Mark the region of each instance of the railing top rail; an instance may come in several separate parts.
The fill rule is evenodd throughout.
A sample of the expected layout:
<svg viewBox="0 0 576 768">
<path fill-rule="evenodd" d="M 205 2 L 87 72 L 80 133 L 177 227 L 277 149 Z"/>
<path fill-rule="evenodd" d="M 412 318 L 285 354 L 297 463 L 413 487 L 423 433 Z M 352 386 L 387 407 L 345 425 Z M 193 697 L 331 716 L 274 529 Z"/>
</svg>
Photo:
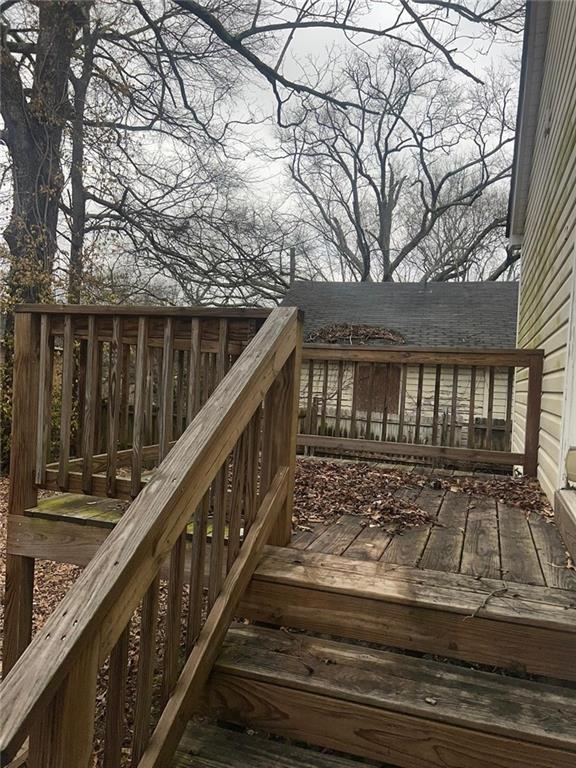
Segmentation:
<svg viewBox="0 0 576 768">
<path fill-rule="evenodd" d="M 268 308 L 254 307 L 218 307 L 190 306 L 182 307 L 135 305 L 83 305 L 51 304 L 20 304 L 15 307 L 14 312 L 62 315 L 98 315 L 105 316 L 112 315 L 135 316 L 186 317 L 250 318 L 267 318 L 273 310 Z"/>
<path fill-rule="evenodd" d="M 305 343 L 303 349 L 303 359 L 336 360 L 342 360 L 366 362 L 387 362 L 410 363 L 481 365 L 526 366 L 532 361 L 543 357 L 543 350 L 539 349 L 505 348 L 435 347 L 371 345 L 321 344 Z"/>
<path fill-rule="evenodd" d="M 276 308 L 247 347 L 229 375 L 225 377 L 108 537 L 106 541 L 7 676 L 1 686 L 3 707 L 0 715 L 1 749 L 4 754 L 24 739 L 36 714 L 47 705 L 76 660 L 92 643 L 97 642 L 100 661 L 104 661 L 114 646 L 127 622 L 186 524 L 191 510 L 199 504 L 221 466 L 297 344 L 298 336 L 298 314 L 296 308 Z"/>
</svg>

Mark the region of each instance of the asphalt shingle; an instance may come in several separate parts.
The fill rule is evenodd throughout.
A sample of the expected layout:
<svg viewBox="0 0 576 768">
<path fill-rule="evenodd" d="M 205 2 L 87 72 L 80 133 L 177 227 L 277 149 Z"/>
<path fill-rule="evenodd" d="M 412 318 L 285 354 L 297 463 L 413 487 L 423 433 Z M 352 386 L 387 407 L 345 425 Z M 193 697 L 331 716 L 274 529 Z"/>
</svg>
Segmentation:
<svg viewBox="0 0 576 768">
<path fill-rule="evenodd" d="M 441 346 L 458 347 L 507 348 L 515 347 L 518 294 L 518 284 L 513 282 L 364 283 L 296 282 L 288 292 L 282 304 L 289 306 L 298 306 L 304 313 L 305 334 L 336 323 L 365 324 L 390 329 L 402 335 L 408 345 L 431 347 Z"/>
</svg>

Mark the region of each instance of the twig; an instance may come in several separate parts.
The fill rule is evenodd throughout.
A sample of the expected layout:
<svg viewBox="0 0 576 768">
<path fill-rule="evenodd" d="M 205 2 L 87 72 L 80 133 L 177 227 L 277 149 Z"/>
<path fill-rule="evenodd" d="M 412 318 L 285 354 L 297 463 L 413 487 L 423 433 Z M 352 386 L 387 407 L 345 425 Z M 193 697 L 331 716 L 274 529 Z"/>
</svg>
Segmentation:
<svg viewBox="0 0 576 768">
<path fill-rule="evenodd" d="M 464 621 L 465 620 L 477 617 L 480 611 L 487 606 L 488 603 L 491 598 L 505 594 L 509 589 L 505 587 L 494 590 L 486 596 L 481 604 L 470 614 L 464 617 Z"/>
</svg>

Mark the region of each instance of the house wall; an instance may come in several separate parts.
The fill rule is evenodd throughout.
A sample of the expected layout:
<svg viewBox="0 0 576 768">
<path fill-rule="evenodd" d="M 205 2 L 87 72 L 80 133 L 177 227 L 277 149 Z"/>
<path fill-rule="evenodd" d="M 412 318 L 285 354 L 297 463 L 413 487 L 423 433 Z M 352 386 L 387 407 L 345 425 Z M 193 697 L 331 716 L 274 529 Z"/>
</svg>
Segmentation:
<svg viewBox="0 0 576 768">
<path fill-rule="evenodd" d="M 538 476 L 544 490 L 551 500 L 563 481 L 562 426 L 567 417 L 567 353 L 570 329 L 576 321 L 571 315 L 571 295 L 575 289 L 576 177 L 576 22 L 576 2 L 559 2 L 551 4 L 547 47 L 531 175 L 521 260 L 521 277 L 518 324 L 518 347 L 543 348 L 545 352 L 544 365 Z M 513 437 L 513 450 L 519 451 L 524 442 L 528 371 L 524 369 L 517 374 Z"/>
<path fill-rule="evenodd" d="M 470 367 L 458 366 L 457 424 L 456 445 L 466 445 L 470 398 L 471 372 Z M 420 441 L 427 442 L 431 439 L 436 370 L 435 366 L 424 366 L 423 377 Z M 405 412 L 405 436 L 408 442 L 412 442 L 413 424 L 416 412 L 419 366 L 407 366 Z M 494 383 L 493 419 L 505 419 L 507 414 L 508 384 L 508 369 L 496 369 Z M 475 394 L 475 417 L 486 417 L 488 410 L 488 370 L 477 367 Z M 446 413 L 449 417 L 452 407 L 453 367 L 444 365 L 441 372 L 439 403 L 439 415 Z M 353 366 L 345 363 L 343 373 L 343 383 L 341 399 L 342 429 L 348 428 L 345 419 L 351 412 L 353 385 Z M 338 363 L 327 363 L 328 374 L 326 391 L 327 399 L 327 412 L 329 416 L 335 413 L 338 385 Z M 314 366 L 313 389 L 312 395 L 321 401 L 324 389 L 324 362 L 316 362 Z M 305 409 L 308 401 L 309 373 L 308 364 L 304 363 L 302 371 L 300 401 L 301 409 Z M 398 439 L 397 414 L 390 412 L 387 421 L 388 425 L 387 436 L 391 439 Z M 375 413 L 372 420 L 372 429 L 377 439 L 381 439 L 381 430 L 378 422 L 382 417 Z M 363 427 L 362 412 L 358 412 L 358 426 L 361 433 Z M 328 419 L 326 424 L 331 425 L 334 419 Z"/>
</svg>

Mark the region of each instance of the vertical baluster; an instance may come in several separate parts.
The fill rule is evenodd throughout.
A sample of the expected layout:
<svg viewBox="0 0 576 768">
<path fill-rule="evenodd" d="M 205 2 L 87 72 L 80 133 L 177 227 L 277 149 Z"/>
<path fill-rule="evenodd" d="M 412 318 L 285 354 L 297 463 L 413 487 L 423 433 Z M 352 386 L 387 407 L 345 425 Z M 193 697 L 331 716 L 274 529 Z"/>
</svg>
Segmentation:
<svg viewBox="0 0 576 768">
<path fill-rule="evenodd" d="M 124 446 L 128 446 L 130 441 L 130 421 L 129 417 L 130 405 L 129 394 L 130 396 L 130 372 L 131 348 L 129 344 L 122 344 L 122 369 L 123 373 L 121 382 L 120 409 L 121 416 L 120 427 L 120 438 Z"/>
<path fill-rule="evenodd" d="M 93 452 L 99 454 L 105 452 L 106 441 L 105 437 L 106 421 L 103 421 L 102 404 L 102 380 L 104 371 L 103 368 L 103 350 L 104 344 L 96 341 L 96 349 L 95 353 L 96 359 L 95 366 L 96 376 L 96 380 L 94 402 L 95 407 Z"/>
<path fill-rule="evenodd" d="M 505 443 L 504 450 L 511 451 L 512 418 L 513 396 L 513 392 L 515 372 L 515 367 L 508 367 L 507 388 L 506 410 L 505 425 Z"/>
<path fill-rule="evenodd" d="M 313 404 L 314 382 L 314 362 L 311 358 L 308 362 L 308 372 L 307 393 L 306 420 L 305 429 L 307 434 L 312 434 L 312 412 Z"/>
<path fill-rule="evenodd" d="M 492 448 L 493 413 L 494 403 L 495 375 L 495 367 L 490 365 L 489 370 L 488 406 L 487 413 L 486 442 L 486 448 L 491 451 Z"/>
<path fill-rule="evenodd" d="M 148 317 L 140 316 L 138 323 L 138 334 L 136 352 L 134 405 L 132 449 L 131 493 L 134 498 L 140 492 L 143 450 L 143 435 L 146 388 L 146 360 L 148 352 Z"/>
<path fill-rule="evenodd" d="M 100 371 L 98 369 L 98 346 L 96 316 L 90 315 L 88 319 L 88 339 L 86 373 L 86 388 L 82 442 L 82 454 L 83 458 L 82 469 L 82 488 L 84 493 L 90 494 L 92 490 L 92 469 L 95 444 L 96 420 L 96 403 L 98 387 L 98 379 Z"/>
<path fill-rule="evenodd" d="M 167 605 L 164 663 L 163 676 L 163 700 L 167 700 L 177 681 L 179 670 L 179 656 L 181 633 L 181 622 L 186 542 L 186 530 L 185 528 L 173 547 L 170 557 L 170 564 Z"/>
<path fill-rule="evenodd" d="M 125 730 L 125 713 L 126 689 L 128 670 L 128 658 L 130 625 L 129 623 L 122 633 L 110 656 L 108 687 L 106 701 L 106 709 L 105 732 L 103 760 L 103 768 L 120 768 L 122 756 L 122 749 Z"/>
<path fill-rule="evenodd" d="M 132 768 L 136 768 L 148 743 L 150 734 L 150 722 L 156 653 L 156 639 L 159 591 L 159 576 L 156 576 L 145 594 L 142 604 L 139 636 L 140 644 L 139 649 L 134 718 L 134 729 L 131 764 Z"/>
<path fill-rule="evenodd" d="M 76 406 L 76 424 L 73 425 L 73 445 L 76 456 L 81 456 L 82 452 L 83 429 L 86 394 L 87 349 L 87 339 L 80 339 L 74 346 L 73 359 L 73 369 L 76 373 L 77 385 L 73 385 L 73 402 L 76 387 L 76 400 L 72 407 Z"/>
<path fill-rule="evenodd" d="M 151 349 L 146 360 L 146 390 L 145 425 L 145 443 L 148 445 L 154 445 L 154 357 Z"/>
<path fill-rule="evenodd" d="M 388 414 L 388 406 L 391 388 L 390 386 L 391 382 L 391 368 L 390 363 L 386 363 L 385 366 L 384 388 L 382 394 L 382 421 L 381 440 L 386 442 L 387 436 Z"/>
<path fill-rule="evenodd" d="M 475 410 L 476 380 L 477 369 L 476 366 L 472 366 L 470 373 L 470 392 L 469 405 L 468 428 L 468 433 L 467 444 L 468 448 L 474 448 Z"/>
<path fill-rule="evenodd" d="M 440 365 L 435 365 L 435 378 L 434 395 L 433 406 L 432 429 L 432 436 L 431 440 L 433 446 L 438 444 L 439 409 L 442 366 Z"/>
<path fill-rule="evenodd" d="M 191 322 L 190 348 L 188 382 L 187 421 L 189 424 L 199 411 L 201 406 L 201 388 L 202 382 L 201 359 L 201 327 L 199 318 L 193 318 Z"/>
<path fill-rule="evenodd" d="M 424 368 L 423 364 L 419 364 L 418 371 L 417 397 L 416 404 L 415 430 L 414 437 L 414 442 L 419 444 L 421 420 L 423 386 L 423 378 Z"/>
<path fill-rule="evenodd" d="M 110 347 L 111 355 L 111 364 L 109 378 L 108 409 L 108 425 L 107 466 L 107 494 L 114 497 L 116 490 L 117 454 L 119 438 L 120 418 L 122 404 L 120 391 L 123 372 L 122 368 L 124 359 L 122 347 L 122 332 L 123 326 L 122 319 L 118 316 L 113 317 L 112 338 Z"/>
<path fill-rule="evenodd" d="M 221 318 L 219 322 L 219 337 L 217 358 L 216 371 L 217 384 L 223 379 L 227 372 L 228 368 L 228 332 L 229 332 L 227 319 Z"/>
<path fill-rule="evenodd" d="M 63 491 L 68 489 L 68 466 L 70 455 L 70 445 L 71 423 L 73 400 L 74 345 L 72 317 L 65 314 L 64 321 L 62 367 L 62 389 L 60 431 L 60 445 L 58 479 L 58 487 Z"/>
<path fill-rule="evenodd" d="M 239 439 L 234 450 L 233 459 L 229 523 L 227 561 L 227 572 L 229 571 L 240 549 L 240 536 L 246 478 L 247 464 L 246 466 L 248 429 L 245 429 Z"/>
<path fill-rule="evenodd" d="M 374 388 L 375 368 L 373 363 L 368 363 L 368 392 L 366 414 L 366 428 L 365 437 L 369 440 L 371 439 L 372 417 L 374 398 Z"/>
<path fill-rule="evenodd" d="M 249 423 L 247 453 L 247 467 L 245 501 L 244 528 L 244 535 L 245 537 L 255 517 L 257 509 L 258 491 L 258 484 L 260 469 L 261 412 L 261 407 L 258 407 Z"/>
<path fill-rule="evenodd" d="M 174 331 L 172 318 L 166 318 L 164 325 L 164 332 L 161 382 L 159 404 L 160 411 L 159 438 L 159 462 L 163 461 L 169 450 L 169 445 L 172 438 L 173 412 L 174 385 L 173 372 L 173 343 Z"/>
<path fill-rule="evenodd" d="M 329 366 L 328 361 L 324 361 L 322 375 L 322 398 L 321 411 L 320 434 L 326 434 L 327 408 L 328 392 L 328 388 Z"/>
<path fill-rule="evenodd" d="M 203 600 L 206 551 L 207 526 L 210 503 L 210 489 L 196 509 L 193 518 L 193 534 L 191 554 L 189 589 L 189 609 L 187 621 L 186 646 L 189 655 L 201 629 Z"/>
<path fill-rule="evenodd" d="M 336 400 L 335 427 L 334 432 L 335 436 L 339 437 L 340 435 L 341 416 L 342 404 L 342 398 L 344 375 L 344 361 L 340 360 L 338 364 L 337 385 Z"/>
<path fill-rule="evenodd" d="M 407 374 L 408 368 L 406 364 L 403 364 L 401 368 L 400 387 L 399 417 L 398 424 L 398 436 L 397 438 L 398 442 L 404 442 L 404 434 L 405 410 L 406 402 L 407 380 Z"/>
<path fill-rule="evenodd" d="M 185 386 L 184 375 L 185 371 L 184 350 L 178 350 L 176 353 L 177 357 L 176 368 L 176 430 L 175 439 L 178 439 L 182 433 L 183 429 L 186 387 Z"/>
<path fill-rule="evenodd" d="M 36 483 L 41 486 L 45 481 L 45 469 L 49 453 L 51 430 L 52 385 L 53 371 L 54 338 L 51 333 L 51 321 L 49 315 L 43 314 L 41 317 L 40 332 L 39 377 L 37 431 L 36 458 Z"/>
<path fill-rule="evenodd" d="M 225 514 L 226 510 L 225 503 L 226 485 L 225 487 L 227 460 L 219 471 L 213 485 L 212 524 L 210 565 L 210 571 L 208 595 L 208 604 L 211 609 L 220 591 L 223 582 L 226 524 Z"/>
<path fill-rule="evenodd" d="M 359 376 L 359 365 L 357 361 L 353 361 L 353 374 L 352 397 L 351 407 L 350 428 L 350 438 L 357 438 L 357 431 L 356 427 L 357 419 L 357 406 L 358 398 Z"/>
<path fill-rule="evenodd" d="M 455 435 L 457 420 L 458 392 L 459 369 L 457 365 L 453 366 L 452 390 L 451 413 L 451 418 L 449 434 L 449 445 L 454 448 L 455 445 Z"/>
</svg>

